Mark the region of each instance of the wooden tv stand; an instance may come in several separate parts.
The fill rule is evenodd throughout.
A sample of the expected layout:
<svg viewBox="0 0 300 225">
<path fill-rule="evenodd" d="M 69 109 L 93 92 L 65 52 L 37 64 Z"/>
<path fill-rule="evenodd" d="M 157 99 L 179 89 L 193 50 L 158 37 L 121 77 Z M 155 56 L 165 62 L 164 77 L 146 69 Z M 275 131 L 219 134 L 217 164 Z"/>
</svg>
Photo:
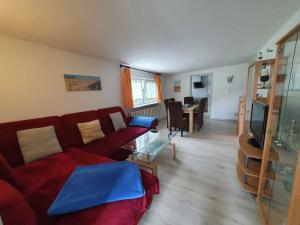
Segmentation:
<svg viewBox="0 0 300 225">
<path fill-rule="evenodd" d="M 263 150 L 259 148 L 255 147 L 250 144 L 248 140 L 252 138 L 246 131 L 239 138 L 239 146 L 237 168 L 237 174 L 241 185 L 244 191 L 255 194 L 259 193 L 258 192 L 258 187 L 260 175 L 261 163 L 263 155 Z M 273 169 L 269 167 L 265 184 L 265 188 L 262 196 L 268 197 L 272 197 L 272 189 L 270 184 L 270 180 L 276 179 L 275 173 Z M 271 151 L 269 159 L 271 161 L 278 161 L 278 156 L 275 151 Z"/>
</svg>

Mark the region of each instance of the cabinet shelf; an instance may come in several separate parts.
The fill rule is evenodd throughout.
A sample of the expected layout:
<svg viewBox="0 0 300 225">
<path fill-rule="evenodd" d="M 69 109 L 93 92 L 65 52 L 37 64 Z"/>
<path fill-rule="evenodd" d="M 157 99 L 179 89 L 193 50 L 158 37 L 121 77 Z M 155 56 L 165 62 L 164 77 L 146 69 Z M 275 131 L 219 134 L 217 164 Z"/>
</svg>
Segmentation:
<svg viewBox="0 0 300 225">
<path fill-rule="evenodd" d="M 245 181 L 244 176 L 247 174 L 244 174 L 242 169 L 239 164 L 238 162 L 237 164 L 237 173 L 239 181 L 244 191 L 257 195 L 258 191 L 258 186 L 259 178 L 249 176 L 247 177 L 247 181 Z M 262 196 L 266 197 L 267 198 L 271 198 L 272 196 L 272 190 L 271 186 L 267 180 L 265 189 L 261 192 Z"/>
<path fill-rule="evenodd" d="M 238 162 L 244 174 L 255 177 L 259 178 L 260 176 L 261 165 L 261 161 L 251 159 L 248 159 L 248 164 L 246 167 L 245 163 L 247 158 L 245 154 L 243 153 L 241 149 L 238 152 Z M 273 168 L 269 168 L 268 172 L 267 173 L 267 179 L 274 180 L 276 179 L 275 170 L 274 172 Z"/>
<path fill-rule="evenodd" d="M 247 134 L 243 133 L 239 138 L 239 141 L 240 147 L 243 152 L 246 156 L 258 159 L 262 159 L 263 154 L 263 150 L 255 147 L 249 144 L 248 141 L 251 137 Z M 270 151 L 269 160 L 272 161 L 278 161 L 278 156 L 277 152 L 273 151 Z"/>
</svg>

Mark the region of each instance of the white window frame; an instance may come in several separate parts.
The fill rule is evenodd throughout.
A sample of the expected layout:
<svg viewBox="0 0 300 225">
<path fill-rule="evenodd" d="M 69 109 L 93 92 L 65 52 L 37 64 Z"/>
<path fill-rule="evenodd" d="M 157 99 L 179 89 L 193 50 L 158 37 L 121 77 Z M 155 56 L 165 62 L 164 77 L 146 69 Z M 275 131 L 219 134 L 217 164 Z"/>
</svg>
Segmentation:
<svg viewBox="0 0 300 225">
<path fill-rule="evenodd" d="M 155 92 L 155 101 L 151 102 L 145 103 L 145 96 L 146 92 L 145 88 L 142 90 L 143 94 L 143 98 L 141 99 L 143 99 L 141 104 L 135 104 L 135 100 L 133 99 L 134 108 L 139 108 L 144 106 L 153 105 L 158 103 L 157 100 L 157 86 L 156 82 L 154 78 L 143 77 L 139 76 L 132 76 L 131 79 L 134 80 L 144 80 L 145 83 L 148 79 L 148 81 L 152 81 L 154 82 L 156 87 Z M 133 86 L 132 87 L 133 89 Z"/>
</svg>

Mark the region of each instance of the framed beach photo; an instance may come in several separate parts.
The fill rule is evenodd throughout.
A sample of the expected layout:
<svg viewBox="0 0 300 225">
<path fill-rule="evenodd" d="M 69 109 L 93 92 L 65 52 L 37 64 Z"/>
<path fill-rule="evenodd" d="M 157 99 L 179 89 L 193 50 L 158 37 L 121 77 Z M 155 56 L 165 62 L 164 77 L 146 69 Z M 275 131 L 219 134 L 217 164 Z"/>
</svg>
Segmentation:
<svg viewBox="0 0 300 225">
<path fill-rule="evenodd" d="M 176 80 L 174 81 L 173 82 L 173 92 L 181 92 L 181 80 Z"/>
<path fill-rule="evenodd" d="M 90 76 L 78 75 L 64 74 L 65 83 L 66 85 L 67 91 L 100 91 L 102 90 L 101 81 L 100 77 L 96 76 Z"/>
</svg>

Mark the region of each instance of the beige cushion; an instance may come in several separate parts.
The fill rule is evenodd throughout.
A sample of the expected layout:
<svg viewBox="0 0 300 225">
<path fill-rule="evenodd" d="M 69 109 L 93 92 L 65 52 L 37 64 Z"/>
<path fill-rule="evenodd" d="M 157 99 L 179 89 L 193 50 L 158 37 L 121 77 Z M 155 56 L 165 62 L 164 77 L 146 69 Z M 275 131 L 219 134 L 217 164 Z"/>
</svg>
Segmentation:
<svg viewBox="0 0 300 225">
<path fill-rule="evenodd" d="M 109 114 L 113 124 L 115 131 L 117 131 L 121 129 L 126 128 L 126 125 L 123 118 L 122 114 L 119 112 L 115 112 L 117 113 L 113 113 Z"/>
<path fill-rule="evenodd" d="M 101 127 L 99 120 L 93 120 L 93 121 L 82 123 L 78 123 L 77 125 L 80 131 L 84 145 L 95 140 L 105 137 L 104 133 L 102 132 Z"/>
<path fill-rule="evenodd" d="M 46 127 L 29 129 L 25 130 L 17 131 L 17 134 L 18 140 L 21 150 L 25 163 L 28 163 L 41 158 L 57 153 L 62 152 L 62 149 L 59 143 L 56 135 L 54 126 L 48 126 Z"/>
</svg>

